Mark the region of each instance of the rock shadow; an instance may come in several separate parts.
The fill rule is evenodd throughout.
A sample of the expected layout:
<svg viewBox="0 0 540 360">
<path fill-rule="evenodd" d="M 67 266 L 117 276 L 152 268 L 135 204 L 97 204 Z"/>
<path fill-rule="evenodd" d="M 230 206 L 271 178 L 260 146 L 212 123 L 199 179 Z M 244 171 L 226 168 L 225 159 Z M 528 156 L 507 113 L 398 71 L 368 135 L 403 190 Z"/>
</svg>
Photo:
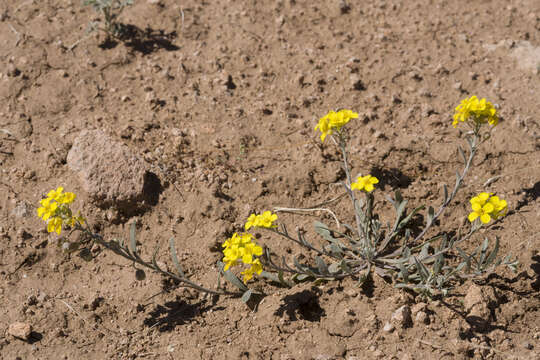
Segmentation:
<svg viewBox="0 0 540 360">
<path fill-rule="evenodd" d="M 99 46 L 101 49 L 111 49 L 116 47 L 121 42 L 126 46 L 145 55 L 152 53 L 161 49 L 169 51 L 176 51 L 180 48 L 171 42 L 178 36 L 175 30 L 167 34 L 164 30 L 155 30 L 149 27 L 145 28 L 144 30 L 132 24 L 118 24 L 118 35 L 113 37 L 109 35 Z"/>
<path fill-rule="evenodd" d="M 311 290 L 302 290 L 304 291 L 291 295 L 286 296 L 281 300 L 285 303 L 279 307 L 274 314 L 275 315 L 281 317 L 286 313 L 291 321 L 304 320 L 312 322 L 318 322 L 325 313 L 324 309 L 320 307 L 318 299 L 319 294 Z"/>
<path fill-rule="evenodd" d="M 160 196 L 164 189 L 158 176 L 151 172 L 147 171 L 144 175 L 143 182 L 143 196 L 145 203 L 151 206 L 154 206 L 158 204 Z"/>
</svg>

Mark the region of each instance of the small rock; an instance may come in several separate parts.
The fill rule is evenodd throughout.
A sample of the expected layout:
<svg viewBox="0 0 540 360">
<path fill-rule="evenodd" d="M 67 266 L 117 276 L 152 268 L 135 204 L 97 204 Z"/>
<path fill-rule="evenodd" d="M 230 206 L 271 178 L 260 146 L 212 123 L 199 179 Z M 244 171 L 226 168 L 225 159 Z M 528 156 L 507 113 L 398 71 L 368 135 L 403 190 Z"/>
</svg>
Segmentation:
<svg viewBox="0 0 540 360">
<path fill-rule="evenodd" d="M 31 211 L 31 207 L 29 203 L 25 201 L 20 201 L 15 207 L 12 211 L 11 214 L 17 218 L 22 218 L 27 217 L 30 215 Z"/>
<path fill-rule="evenodd" d="M 403 328 L 410 327 L 412 324 L 411 311 L 410 306 L 404 305 L 399 308 L 392 314 L 391 321 L 397 326 L 399 326 Z"/>
<path fill-rule="evenodd" d="M 29 324 L 20 322 L 16 322 L 9 325 L 8 332 L 11 335 L 17 338 L 27 341 L 29 338 L 31 334 L 32 330 L 32 326 Z"/>
<path fill-rule="evenodd" d="M 427 308 L 427 304 L 422 302 L 415 304 L 411 307 L 411 311 L 412 315 L 416 315 L 419 312 L 425 312 Z"/>
<path fill-rule="evenodd" d="M 534 347 L 531 343 L 527 342 L 525 342 L 524 344 L 523 342 L 523 347 L 528 350 L 532 350 Z"/>
<path fill-rule="evenodd" d="M 417 323 L 424 324 L 429 324 L 430 321 L 429 318 L 428 314 L 422 311 L 420 311 L 416 314 L 415 318 L 415 322 Z"/>
<path fill-rule="evenodd" d="M 487 325 L 491 320 L 491 303 L 496 297 L 492 289 L 490 288 L 484 288 L 474 284 L 470 286 L 464 299 L 464 306 L 466 311 L 468 312 L 467 321 L 472 324 L 482 327 Z"/>
<path fill-rule="evenodd" d="M 395 330 L 395 326 L 391 323 L 390 322 L 386 322 L 386 323 L 383 328 L 383 331 L 389 333 L 393 332 Z"/>
<path fill-rule="evenodd" d="M 156 175 L 148 171 L 148 167 L 142 158 L 131 152 L 127 146 L 113 139 L 99 130 L 83 130 L 75 140 L 67 156 L 67 166 L 78 175 L 83 188 L 88 194 L 93 203 L 102 208 L 113 207 L 125 213 L 133 213 L 147 206 L 156 204 L 161 190 L 161 185 Z"/>
</svg>

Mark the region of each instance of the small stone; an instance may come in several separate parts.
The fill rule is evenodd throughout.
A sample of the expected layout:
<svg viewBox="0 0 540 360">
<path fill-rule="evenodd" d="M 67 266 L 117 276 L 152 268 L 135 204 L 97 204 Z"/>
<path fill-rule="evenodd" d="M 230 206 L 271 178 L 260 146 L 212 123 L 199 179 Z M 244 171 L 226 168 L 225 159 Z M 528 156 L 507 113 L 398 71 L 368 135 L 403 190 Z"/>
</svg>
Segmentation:
<svg viewBox="0 0 540 360">
<path fill-rule="evenodd" d="M 481 327 L 486 326 L 491 320 L 491 314 L 490 303 L 493 299 L 497 299 L 491 288 L 483 288 L 475 284 L 470 286 L 464 299 L 464 305 L 465 309 L 468 313 L 467 320 L 468 322 Z"/>
<path fill-rule="evenodd" d="M 427 308 L 427 304 L 422 302 L 415 304 L 411 307 L 411 311 L 412 315 L 416 315 L 419 312 L 425 312 Z"/>
<path fill-rule="evenodd" d="M 523 345 L 524 348 L 528 350 L 532 350 L 534 347 L 531 343 L 527 342 L 524 342 Z"/>
<path fill-rule="evenodd" d="M 404 305 L 399 308 L 392 314 L 391 321 L 397 326 L 399 326 L 403 328 L 410 327 L 412 324 L 411 311 L 410 306 Z"/>
<path fill-rule="evenodd" d="M 429 317 L 426 312 L 420 311 L 416 314 L 415 318 L 415 322 L 421 324 L 429 324 L 430 320 L 429 321 Z"/>
<path fill-rule="evenodd" d="M 29 338 L 31 334 L 32 330 L 32 326 L 27 323 L 17 322 L 9 325 L 8 332 L 11 335 L 22 340 L 23 340 L 27 341 Z"/>
<path fill-rule="evenodd" d="M 383 331 L 389 333 L 393 332 L 395 330 L 395 326 L 391 323 L 390 322 L 386 322 L 386 323 L 383 328 Z"/>
<path fill-rule="evenodd" d="M 28 217 L 31 213 L 31 208 L 29 203 L 25 201 L 20 201 L 15 207 L 12 211 L 11 214 L 17 218 L 21 218 Z"/>
</svg>

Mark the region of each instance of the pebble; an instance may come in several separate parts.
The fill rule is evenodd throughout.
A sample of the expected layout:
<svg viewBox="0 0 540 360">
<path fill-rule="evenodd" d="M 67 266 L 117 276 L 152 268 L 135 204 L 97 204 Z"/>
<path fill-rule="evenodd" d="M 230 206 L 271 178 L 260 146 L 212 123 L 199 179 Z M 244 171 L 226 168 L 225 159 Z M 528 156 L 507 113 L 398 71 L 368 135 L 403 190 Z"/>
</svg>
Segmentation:
<svg viewBox="0 0 540 360">
<path fill-rule="evenodd" d="M 395 326 L 391 323 L 390 322 L 386 322 L 386 323 L 383 328 L 383 331 L 389 333 L 393 332 L 395 330 Z"/>
<path fill-rule="evenodd" d="M 412 322 L 411 314 L 411 310 L 409 306 L 405 305 L 403 305 L 395 311 L 392 315 L 391 319 L 392 323 L 401 327 L 404 328 L 411 326 Z"/>
</svg>

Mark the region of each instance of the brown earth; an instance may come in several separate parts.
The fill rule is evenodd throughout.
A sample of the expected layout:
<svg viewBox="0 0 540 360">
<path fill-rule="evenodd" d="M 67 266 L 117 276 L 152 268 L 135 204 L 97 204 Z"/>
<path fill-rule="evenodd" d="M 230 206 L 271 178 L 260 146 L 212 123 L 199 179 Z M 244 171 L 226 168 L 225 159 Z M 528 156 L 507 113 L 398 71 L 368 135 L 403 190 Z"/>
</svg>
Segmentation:
<svg viewBox="0 0 540 360">
<path fill-rule="evenodd" d="M 536 0 L 508 1 L 304 1 L 138 1 L 122 13 L 120 21 L 154 34 L 123 43 L 104 43 L 105 35 L 86 32 L 88 22 L 99 19 L 94 10 L 74 0 L 1 1 L 0 15 L 0 359 L 449 359 L 453 358 L 540 359 L 540 100 L 540 3 Z M 132 264 L 94 246 L 92 262 L 61 252 L 56 235 L 47 233 L 43 222 L 35 216 L 35 206 L 44 193 L 61 185 L 78 195 L 75 205 L 106 238 L 127 236 L 129 223 L 138 220 L 142 255 L 149 258 L 157 244 L 163 244 L 157 260 L 168 263 L 167 241 L 174 235 L 182 264 L 192 280 L 214 287 L 220 243 L 234 231 L 239 231 L 248 215 L 278 206 L 308 207 L 342 194 L 336 183 L 344 179 L 338 155 L 329 142 L 322 147 L 312 127 L 330 109 L 348 108 L 359 112 L 361 118 L 350 123 L 352 172 L 378 174 L 377 207 L 384 219 L 390 208 L 383 195 L 399 188 L 412 206 L 424 203 L 440 204 L 442 183 L 451 183 L 460 162 L 455 146 L 463 144 L 463 132 L 450 126 L 453 110 L 460 100 L 474 94 L 498 104 L 503 119 L 479 154 L 453 209 L 440 219 L 446 229 L 456 229 L 468 213 L 467 199 L 481 191 L 495 192 L 508 201 L 511 210 L 505 220 L 485 230 L 485 236 L 501 238 L 501 253 L 511 252 L 520 262 L 517 275 L 503 268 L 477 284 L 470 281 L 461 284 L 450 298 L 426 302 L 375 277 L 370 287 L 358 288 L 352 279 L 315 286 L 306 282 L 289 289 L 274 288 L 257 278 L 250 286 L 263 287 L 268 295 L 253 313 L 239 299 L 223 297 L 213 300 L 183 288 L 162 292 L 169 285 L 154 273 L 137 282 Z M 153 202 L 136 191 L 130 201 L 145 201 L 144 207 L 129 211 L 108 201 L 99 203 L 66 158 L 81 131 L 99 129 L 108 142 L 126 145 L 143 173 L 154 175 Z M 293 230 L 297 224 L 309 231 L 315 217 L 281 213 L 279 218 Z M 291 256 L 299 253 L 299 248 L 263 234 L 258 241 Z M 391 315 L 405 304 L 412 309 L 410 327 L 392 326 Z M 116 158 L 94 165 L 111 176 L 127 165 Z M 349 204 L 344 199 L 330 206 L 343 220 L 352 220 Z M 468 246 L 474 248 L 484 237 L 478 233 Z M 474 314 L 483 321 L 476 323 L 466 315 Z"/>
</svg>

